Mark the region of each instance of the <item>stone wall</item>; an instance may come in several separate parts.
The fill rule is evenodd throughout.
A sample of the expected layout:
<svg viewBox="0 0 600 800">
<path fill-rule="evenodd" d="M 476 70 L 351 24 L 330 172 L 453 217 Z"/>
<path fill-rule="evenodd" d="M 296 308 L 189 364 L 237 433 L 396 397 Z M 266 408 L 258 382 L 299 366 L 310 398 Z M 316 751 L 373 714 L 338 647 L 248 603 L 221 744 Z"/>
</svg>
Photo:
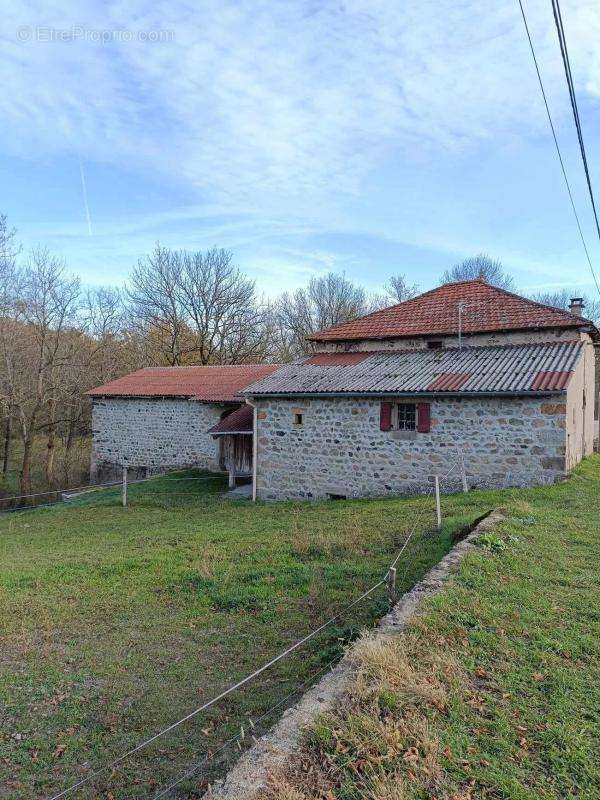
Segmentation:
<svg viewBox="0 0 600 800">
<path fill-rule="evenodd" d="M 587 346 L 593 344 L 590 334 L 574 329 L 558 329 L 515 331 L 475 334 L 468 334 L 463 337 L 463 345 L 468 346 L 486 346 L 530 344 L 545 342 L 553 343 L 571 341 L 581 341 Z M 355 341 L 314 342 L 314 348 L 316 352 L 393 351 L 426 349 L 430 340 L 441 341 L 444 348 L 458 347 L 458 336 L 442 336 L 387 339 L 375 339 Z M 586 374 L 584 380 L 587 386 L 590 379 L 596 383 L 592 391 L 593 396 L 594 430 L 594 438 L 598 439 L 600 430 L 598 421 L 600 416 L 600 344 L 596 343 L 593 352 L 593 356 L 586 359 Z"/>
<path fill-rule="evenodd" d="M 431 484 L 433 474 L 446 472 L 456 460 L 459 447 L 464 451 L 470 487 L 527 486 L 554 482 L 565 474 L 565 397 L 558 398 L 440 398 L 431 402 L 431 429 L 429 433 L 380 431 L 380 401 L 372 398 L 347 398 L 313 399 L 303 402 L 298 399 L 256 399 L 258 432 L 257 496 L 271 500 L 325 498 L 331 495 L 362 497 L 424 492 Z M 460 478 L 455 472 L 445 489 L 458 488 Z M 294 424 L 294 413 L 303 412 L 302 425 Z"/>
<path fill-rule="evenodd" d="M 135 468 L 133 474 L 138 475 L 193 465 L 208 469 L 218 469 L 218 442 L 206 432 L 220 420 L 225 405 L 203 403 L 185 399 L 99 398 L 93 400 L 92 422 L 93 442 L 92 447 L 91 482 L 110 480 L 120 474 L 124 458 L 128 466 Z"/>
<path fill-rule="evenodd" d="M 569 341 L 591 341 L 589 335 L 576 329 L 537 329 L 529 331 L 514 331 L 472 334 L 463 335 L 462 340 L 463 346 L 495 346 L 511 344 L 515 345 L 524 344 L 536 344 L 544 342 L 553 343 Z M 315 350 L 321 352 L 387 351 L 426 349 L 430 340 L 441 341 L 444 348 L 458 347 L 458 335 L 441 335 L 435 336 L 408 338 L 373 339 L 340 341 L 329 341 L 317 342 L 313 345 Z"/>
</svg>

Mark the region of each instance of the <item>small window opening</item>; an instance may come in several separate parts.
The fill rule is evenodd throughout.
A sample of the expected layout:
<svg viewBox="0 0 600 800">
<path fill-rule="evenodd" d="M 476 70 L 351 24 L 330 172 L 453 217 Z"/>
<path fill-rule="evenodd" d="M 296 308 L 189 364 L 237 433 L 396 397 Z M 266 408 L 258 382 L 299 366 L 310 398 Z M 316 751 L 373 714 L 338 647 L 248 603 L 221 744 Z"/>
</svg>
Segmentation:
<svg viewBox="0 0 600 800">
<path fill-rule="evenodd" d="M 432 340 L 427 342 L 427 348 L 430 349 L 441 349 L 443 346 L 443 342 L 440 340 Z"/>
<path fill-rule="evenodd" d="M 303 425 L 303 414 L 301 413 L 294 413 L 294 423 L 292 424 L 299 426 Z"/>
<path fill-rule="evenodd" d="M 415 403 L 399 403 L 395 405 L 392 422 L 393 427 L 397 430 L 407 430 L 411 431 L 416 430 L 417 418 L 417 408 Z"/>
<path fill-rule="evenodd" d="M 332 493 L 328 493 L 328 496 L 330 500 L 346 500 L 347 498 L 348 497 L 344 494 Z"/>
</svg>

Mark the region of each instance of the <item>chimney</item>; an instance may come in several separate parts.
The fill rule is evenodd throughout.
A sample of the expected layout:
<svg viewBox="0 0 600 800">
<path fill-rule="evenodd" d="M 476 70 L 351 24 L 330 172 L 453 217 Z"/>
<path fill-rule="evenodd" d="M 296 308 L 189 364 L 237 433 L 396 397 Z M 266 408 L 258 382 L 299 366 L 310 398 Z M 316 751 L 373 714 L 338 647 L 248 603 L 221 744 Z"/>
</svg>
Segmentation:
<svg viewBox="0 0 600 800">
<path fill-rule="evenodd" d="M 584 305 L 583 298 L 579 297 L 574 297 L 576 298 L 571 298 L 569 309 L 573 315 L 581 317 L 583 312 Z"/>
</svg>

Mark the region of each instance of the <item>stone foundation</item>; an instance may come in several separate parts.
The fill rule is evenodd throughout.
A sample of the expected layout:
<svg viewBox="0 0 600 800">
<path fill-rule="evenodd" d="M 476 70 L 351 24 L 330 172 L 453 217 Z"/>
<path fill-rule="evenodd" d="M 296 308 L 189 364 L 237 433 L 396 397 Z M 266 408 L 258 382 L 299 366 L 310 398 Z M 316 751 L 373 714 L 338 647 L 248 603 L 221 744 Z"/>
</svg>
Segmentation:
<svg viewBox="0 0 600 800">
<path fill-rule="evenodd" d="M 91 482 L 105 482 L 121 476 L 123 461 L 132 469 L 131 477 L 144 477 L 149 474 L 190 466 L 195 466 L 211 470 L 219 470 L 219 442 L 206 432 L 218 422 L 226 406 L 183 399 L 159 398 L 154 399 L 134 398 L 99 398 L 93 400 L 92 427 L 93 435 L 91 473 Z"/>
<path fill-rule="evenodd" d="M 470 488 L 525 486 L 553 483 L 565 475 L 565 399 L 534 397 L 492 398 L 440 398 L 431 401 L 431 429 L 428 433 L 383 431 L 379 427 L 380 401 L 372 398 L 286 399 L 255 399 L 258 409 L 258 451 L 257 496 L 264 500 L 317 499 L 339 496 L 364 497 L 427 492 L 435 474 L 443 475 L 456 462 L 460 449 L 464 454 Z M 460 488 L 460 473 L 457 468 L 442 487 L 446 492 Z M 302 425 L 293 424 L 299 409 L 302 413 Z"/>
</svg>

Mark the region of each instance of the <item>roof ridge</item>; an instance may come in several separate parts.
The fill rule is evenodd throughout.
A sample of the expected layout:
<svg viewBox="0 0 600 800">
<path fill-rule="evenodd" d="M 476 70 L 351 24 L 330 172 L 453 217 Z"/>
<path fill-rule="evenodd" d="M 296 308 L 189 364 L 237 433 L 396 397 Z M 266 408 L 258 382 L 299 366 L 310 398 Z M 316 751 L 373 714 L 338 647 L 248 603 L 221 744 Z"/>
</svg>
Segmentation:
<svg viewBox="0 0 600 800">
<path fill-rule="evenodd" d="M 442 287 L 438 286 L 424 292 L 416 296 L 392 305 L 381 308 L 356 318 L 356 319 L 345 321 L 319 330 L 311 334 L 307 338 L 308 340 L 312 340 L 320 334 L 337 329 L 345 325 L 349 325 L 361 320 L 364 320 L 406 305 L 416 300 L 428 295 Z"/>
<path fill-rule="evenodd" d="M 203 368 L 237 368 L 250 367 L 271 366 L 275 366 L 277 365 L 265 362 L 261 362 L 259 363 L 227 364 L 213 364 L 205 365 L 201 364 L 187 365 L 177 365 L 169 366 L 167 365 L 151 366 L 142 367 L 134 372 L 139 372 L 143 370 L 178 370 Z"/>
<path fill-rule="evenodd" d="M 549 305 L 489 283 L 481 278 L 442 284 L 407 300 L 376 310 L 356 319 L 338 323 L 310 334 L 307 339 L 312 341 L 373 339 L 449 335 L 457 330 L 456 314 L 462 303 L 469 311 L 463 318 L 463 334 L 468 335 L 513 330 L 537 330 L 557 328 L 592 328 L 592 335 L 598 335 L 593 321 L 564 309 Z"/>
<path fill-rule="evenodd" d="M 418 353 L 425 352 L 435 354 L 460 351 L 476 351 L 500 349 L 504 350 L 513 348 L 534 347 L 555 347 L 569 345 L 574 345 L 581 346 L 582 342 L 578 340 L 567 340 L 563 341 L 548 341 L 495 344 L 477 345 L 463 344 L 462 347 L 454 346 L 446 346 L 442 348 L 433 349 L 425 348 L 413 348 L 365 350 L 360 350 L 346 351 L 350 353 L 365 353 L 369 356 L 382 355 L 393 355 L 411 353 Z M 345 355 L 345 353 L 327 351 L 304 356 L 301 360 L 281 364 L 280 367 L 285 367 L 293 365 L 304 365 L 308 359 L 315 355 Z"/>
<path fill-rule="evenodd" d="M 592 321 L 572 313 L 568 310 L 537 301 L 495 285 L 487 284 L 492 288 L 499 292 L 500 292 L 509 297 L 517 299 L 530 305 L 561 314 L 567 318 L 572 319 L 576 321 L 580 321 L 584 324 L 594 324 Z"/>
</svg>

